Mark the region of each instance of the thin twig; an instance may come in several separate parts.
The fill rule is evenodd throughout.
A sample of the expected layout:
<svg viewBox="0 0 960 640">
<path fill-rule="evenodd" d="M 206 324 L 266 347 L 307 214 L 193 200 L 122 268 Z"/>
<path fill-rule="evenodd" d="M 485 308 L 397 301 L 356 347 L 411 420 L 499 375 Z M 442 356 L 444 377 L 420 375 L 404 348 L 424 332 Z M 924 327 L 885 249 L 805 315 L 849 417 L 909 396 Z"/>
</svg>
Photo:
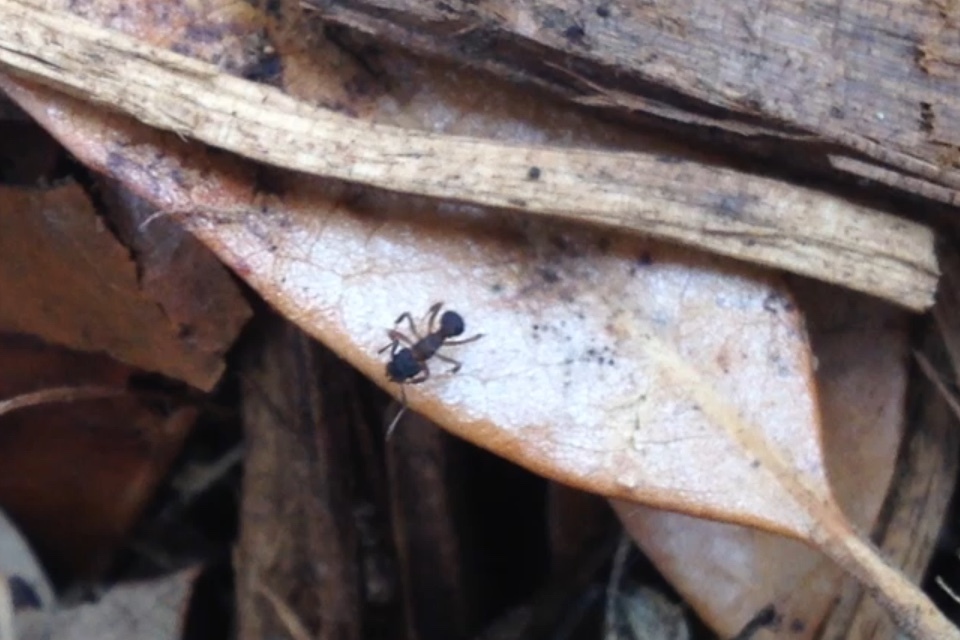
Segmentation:
<svg viewBox="0 0 960 640">
<path fill-rule="evenodd" d="M 128 389 L 121 387 L 93 386 L 73 386 L 71 387 L 59 387 L 44 389 L 19 395 L 5 400 L 0 400 L 0 415 L 24 408 L 46 404 L 76 402 L 86 400 L 101 399 L 119 397 L 130 393 Z"/>
</svg>

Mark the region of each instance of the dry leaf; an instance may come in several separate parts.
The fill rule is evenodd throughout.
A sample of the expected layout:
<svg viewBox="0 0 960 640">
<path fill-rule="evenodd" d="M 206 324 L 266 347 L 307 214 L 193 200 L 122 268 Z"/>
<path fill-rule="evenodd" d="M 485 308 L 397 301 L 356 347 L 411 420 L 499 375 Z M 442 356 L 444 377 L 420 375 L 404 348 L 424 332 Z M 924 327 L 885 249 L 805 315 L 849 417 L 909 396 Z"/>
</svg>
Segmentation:
<svg viewBox="0 0 960 640">
<path fill-rule="evenodd" d="M 74 182 L 47 189 L 0 187 L 0 204 L 4 212 L 0 219 L 0 324 L 4 331 L 34 334 L 50 342 L 85 351 L 105 352 L 122 361 L 150 371 L 156 371 L 206 390 L 214 386 L 223 369 L 223 352 L 234 339 L 248 311 L 219 264 L 208 271 L 172 276 L 171 264 L 184 264 L 186 242 L 174 233 L 153 244 L 153 254 L 166 252 L 163 264 L 136 264 L 125 246 L 121 245 L 96 214 L 84 190 Z M 197 311 L 181 314 L 183 297 L 168 294 L 171 288 L 195 292 L 205 286 L 207 291 L 222 290 L 222 286 L 192 283 L 225 283 L 229 288 L 228 296 L 205 296 L 190 304 L 202 304 L 230 299 L 230 310 L 242 304 L 241 311 L 217 325 L 215 333 L 207 331 L 207 341 L 197 340 Z"/>
<path fill-rule="evenodd" d="M 648 587 L 635 585 L 627 581 L 610 594 L 614 600 L 607 608 L 614 613 L 614 620 L 608 620 L 607 624 L 618 630 L 615 634 L 608 634 L 603 640 L 689 640 L 691 634 L 682 607 L 670 601 L 657 591 Z"/>
<path fill-rule="evenodd" d="M 56 397 L 43 404 L 7 411 L 0 418 L 0 502 L 20 523 L 50 564 L 60 569 L 68 567 L 75 572 L 97 571 L 129 530 L 178 451 L 196 416 L 194 408 L 180 408 L 164 414 L 147 402 L 128 393 L 111 399 L 66 401 Z M 101 356 L 78 353 L 43 345 L 25 337 L 0 334 L 0 399 L 9 400 L 30 392 L 53 388 L 95 386 L 123 390 L 134 370 Z"/>
<path fill-rule="evenodd" d="M 30 629 L 43 629 L 55 602 L 53 591 L 48 578 L 30 546 L 4 512 L 0 511 L 0 597 L 8 601 L 0 604 L 0 637 L 4 640 L 16 640 L 30 637 Z"/>
<path fill-rule="evenodd" d="M 196 568 L 186 570 L 144 582 L 113 585 L 97 602 L 59 610 L 50 619 L 49 635 L 25 636 L 17 640 L 178 640 L 183 637 L 183 621 L 198 572 Z"/>
<path fill-rule="evenodd" d="M 783 283 L 757 270 L 637 238 L 627 238 L 470 208 L 382 196 L 300 176 L 276 177 L 277 195 L 254 194 L 249 166 L 208 153 L 52 93 L 8 80 L 4 88 L 84 161 L 111 174 L 148 199 L 195 215 L 183 217 L 192 230 L 276 307 L 380 383 L 386 384 L 383 363 L 375 354 L 397 314 L 408 310 L 418 315 L 439 299 L 465 315 L 468 331 L 483 331 L 487 337 L 454 352 L 465 364 L 458 375 L 440 375 L 408 392 L 411 405 L 460 435 L 547 476 L 604 494 L 781 532 L 815 544 L 869 585 L 906 629 L 919 637 L 960 638 L 923 596 L 855 535 L 831 496 L 820 448 L 820 427 L 807 341 L 802 322 Z M 577 118 L 545 106 L 542 113 L 530 107 L 524 119 L 506 120 L 483 110 L 491 88 L 461 78 L 441 80 L 421 73 L 418 88 L 407 88 L 432 108 L 430 126 L 442 129 L 467 116 L 455 105 L 468 104 L 485 117 L 473 125 L 491 137 L 552 141 L 571 134 L 554 126 Z M 607 129 L 605 136 L 626 136 L 619 130 Z M 329 78 L 310 86 L 338 84 Z"/>
<path fill-rule="evenodd" d="M 825 427 L 824 446 L 831 482 L 845 512 L 863 531 L 870 531 L 886 496 L 895 465 L 904 422 L 907 369 L 907 325 L 904 313 L 837 289 L 807 285 L 800 290 L 808 315 L 818 363 L 817 376 Z M 843 585 L 842 574 L 818 552 L 793 541 L 756 531 L 625 504 L 617 507 L 631 533 L 661 571 L 722 637 L 733 637 L 762 610 L 772 607 L 776 623 L 752 636 L 758 640 L 783 636 L 799 640 L 818 637 Z"/>
</svg>

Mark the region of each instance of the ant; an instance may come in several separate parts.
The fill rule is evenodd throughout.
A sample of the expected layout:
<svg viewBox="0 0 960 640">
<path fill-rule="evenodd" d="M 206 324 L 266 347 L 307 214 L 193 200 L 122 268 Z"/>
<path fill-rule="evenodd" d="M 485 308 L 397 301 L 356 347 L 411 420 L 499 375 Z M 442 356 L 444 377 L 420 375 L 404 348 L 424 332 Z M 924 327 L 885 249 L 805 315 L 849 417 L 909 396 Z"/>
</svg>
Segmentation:
<svg viewBox="0 0 960 640">
<path fill-rule="evenodd" d="M 454 365 L 449 373 L 453 374 L 460 370 L 462 363 L 437 352 L 441 347 L 466 344 L 480 339 L 484 334 L 478 334 L 469 338 L 458 340 L 449 339 L 463 334 L 465 326 L 462 316 L 453 310 L 446 311 L 441 315 L 437 326 L 437 316 L 444 303 L 438 301 L 428 309 L 426 335 L 421 336 L 409 312 L 405 312 L 398 317 L 394 324 L 398 325 L 406 319 L 413 338 L 395 329 L 387 331 L 391 342 L 377 352 L 382 353 L 389 349 L 391 358 L 385 367 L 388 379 L 401 385 L 402 408 L 387 429 L 387 439 L 407 409 L 407 402 L 404 385 L 424 383 L 430 376 L 430 370 L 427 361 L 434 357 Z M 402 343 L 405 347 L 399 348 Z"/>
</svg>

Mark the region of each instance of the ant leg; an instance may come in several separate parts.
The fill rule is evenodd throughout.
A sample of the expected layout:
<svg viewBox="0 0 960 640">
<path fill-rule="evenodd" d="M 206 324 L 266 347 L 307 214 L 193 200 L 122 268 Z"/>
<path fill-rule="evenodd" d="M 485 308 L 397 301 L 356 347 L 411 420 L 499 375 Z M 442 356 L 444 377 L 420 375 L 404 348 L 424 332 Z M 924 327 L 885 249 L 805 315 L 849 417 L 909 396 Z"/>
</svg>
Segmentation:
<svg viewBox="0 0 960 640">
<path fill-rule="evenodd" d="M 408 323 L 409 328 L 411 334 L 419 341 L 422 337 L 417 329 L 411 314 L 409 312 L 405 312 L 396 319 L 395 324 L 399 324 L 405 319 Z"/>
<path fill-rule="evenodd" d="M 444 346 L 453 346 L 465 344 L 478 340 L 485 335 L 481 333 L 476 335 L 469 338 L 457 340 L 447 340 L 444 342 Z"/>
<path fill-rule="evenodd" d="M 418 384 L 426 381 L 430 376 L 430 371 L 427 365 L 423 362 L 423 370 L 420 377 L 411 378 L 400 385 L 401 393 L 401 402 L 402 406 L 400 410 L 391 422 L 387 429 L 386 439 L 388 439 L 403 415 L 407 412 L 408 408 L 407 400 L 405 390 L 406 384 Z"/>
<path fill-rule="evenodd" d="M 377 352 L 382 353 L 392 347 L 391 356 L 395 355 L 397 348 L 401 343 L 409 347 L 413 347 L 414 343 L 410 338 L 401 332 L 394 330 L 388 330 L 387 334 L 391 341 L 391 342 Z"/>
<path fill-rule="evenodd" d="M 391 357 L 396 353 L 396 349 L 399 343 L 397 340 L 393 340 L 382 348 L 377 351 L 378 355 L 392 348 Z"/>
<path fill-rule="evenodd" d="M 414 346 L 414 341 L 410 338 L 401 332 L 396 330 L 388 330 L 388 335 L 394 343 L 402 343 L 407 346 L 411 347 Z"/>
<path fill-rule="evenodd" d="M 386 431 L 385 440 L 389 440 L 390 436 L 402 417 L 407 412 L 408 408 L 404 385 L 401 384 L 401 408 L 388 426 Z"/>
<path fill-rule="evenodd" d="M 458 372 L 462 366 L 462 363 L 452 358 L 443 355 L 435 352 L 434 357 L 454 365 L 454 367 L 448 372 L 452 374 Z"/>
<path fill-rule="evenodd" d="M 393 347 L 393 351 L 389 352 L 392 357 L 397 351 L 397 343 L 396 339 L 392 342 L 387 343 L 387 346 L 377 349 L 377 353 L 382 353 L 391 347 Z"/>
<path fill-rule="evenodd" d="M 421 371 L 415 376 L 408 379 L 403 382 L 403 384 L 420 384 L 424 382 L 430 378 L 430 370 L 428 366 L 425 362 L 418 362 L 421 366 Z"/>
<path fill-rule="evenodd" d="M 420 384 L 428 380 L 431 374 L 429 367 L 426 362 L 420 362 L 422 369 L 421 373 L 417 376 L 413 377 L 406 381 L 407 384 Z"/>
<path fill-rule="evenodd" d="M 437 302 L 428 309 L 426 324 L 428 334 L 432 334 L 436 332 L 435 326 L 438 313 L 443 304 L 442 302 Z"/>
</svg>

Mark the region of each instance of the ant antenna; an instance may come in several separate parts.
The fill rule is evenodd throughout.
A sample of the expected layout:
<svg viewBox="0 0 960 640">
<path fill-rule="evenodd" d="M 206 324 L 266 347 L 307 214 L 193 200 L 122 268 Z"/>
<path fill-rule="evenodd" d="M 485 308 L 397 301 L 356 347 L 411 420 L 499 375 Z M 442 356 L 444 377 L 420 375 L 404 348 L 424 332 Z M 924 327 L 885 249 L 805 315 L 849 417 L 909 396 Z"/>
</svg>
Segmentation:
<svg viewBox="0 0 960 640">
<path fill-rule="evenodd" d="M 400 420 L 407 411 L 408 407 L 404 386 L 401 384 L 401 399 L 402 407 L 393 419 L 387 429 L 385 437 L 385 440 L 389 440 L 393 431 Z"/>
</svg>

